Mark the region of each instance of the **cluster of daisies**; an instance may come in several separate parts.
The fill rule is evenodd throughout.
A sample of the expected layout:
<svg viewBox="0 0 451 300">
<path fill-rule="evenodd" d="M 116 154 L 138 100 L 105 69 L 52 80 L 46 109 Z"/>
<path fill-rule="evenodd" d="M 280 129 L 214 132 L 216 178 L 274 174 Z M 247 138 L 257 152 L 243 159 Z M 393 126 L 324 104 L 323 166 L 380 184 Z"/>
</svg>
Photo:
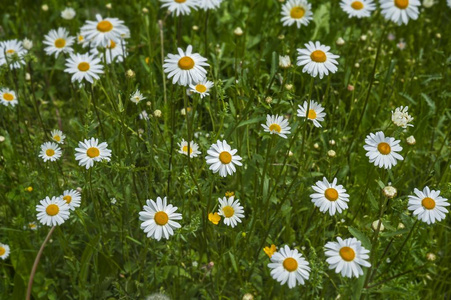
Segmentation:
<svg viewBox="0 0 451 300">
<path fill-rule="evenodd" d="M 214 10 L 219 8 L 223 0 L 160 0 L 162 3 L 161 8 L 167 8 L 170 13 L 175 16 L 185 15 L 189 15 L 192 10 L 196 10 L 199 8 L 206 11 L 210 10 Z"/>
<path fill-rule="evenodd" d="M 79 191 L 71 189 L 73 190 L 65 190 L 62 195 L 58 196 L 54 196 L 51 198 L 47 196 L 45 199 L 41 200 L 39 204 L 36 206 L 37 216 L 38 221 L 42 224 L 48 226 L 55 226 L 63 224 L 70 216 L 70 211 L 75 209 L 81 205 L 81 195 Z"/>
</svg>

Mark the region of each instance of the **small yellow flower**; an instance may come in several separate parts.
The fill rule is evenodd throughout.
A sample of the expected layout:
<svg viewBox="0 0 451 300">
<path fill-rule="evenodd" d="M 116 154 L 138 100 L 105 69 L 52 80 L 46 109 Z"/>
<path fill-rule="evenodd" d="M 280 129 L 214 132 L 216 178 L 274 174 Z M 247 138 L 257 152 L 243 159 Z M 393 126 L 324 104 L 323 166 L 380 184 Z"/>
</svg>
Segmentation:
<svg viewBox="0 0 451 300">
<path fill-rule="evenodd" d="M 225 194 L 226 197 L 229 198 L 236 195 L 235 194 L 232 190 L 232 192 L 228 191 L 227 191 Z"/>
<path fill-rule="evenodd" d="M 216 225 L 220 222 L 221 218 L 221 216 L 219 216 L 217 212 L 213 213 L 209 213 L 208 217 L 209 221 Z"/>
<path fill-rule="evenodd" d="M 273 244 L 269 247 L 264 247 L 263 250 L 269 257 L 270 259 L 272 256 L 277 250 L 276 246 Z"/>
<path fill-rule="evenodd" d="M 33 187 L 32 186 L 28 186 L 30 187 L 25 188 L 26 191 L 31 192 L 33 191 Z"/>
<path fill-rule="evenodd" d="M 147 56 L 145 59 L 146 64 L 149 64 L 150 60 L 149 56 L 148 58 Z"/>
</svg>

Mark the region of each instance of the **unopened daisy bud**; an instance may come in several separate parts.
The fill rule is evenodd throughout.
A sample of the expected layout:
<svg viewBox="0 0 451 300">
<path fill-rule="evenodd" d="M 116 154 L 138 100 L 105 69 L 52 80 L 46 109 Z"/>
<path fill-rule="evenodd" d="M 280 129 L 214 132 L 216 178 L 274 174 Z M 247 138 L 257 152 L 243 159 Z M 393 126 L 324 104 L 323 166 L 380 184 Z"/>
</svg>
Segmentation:
<svg viewBox="0 0 451 300">
<path fill-rule="evenodd" d="M 408 126 L 414 126 L 411 124 L 409 124 L 414 118 L 408 114 L 408 106 L 403 107 L 403 106 L 396 108 L 394 112 L 392 110 L 392 122 L 396 125 L 405 129 Z"/>
<path fill-rule="evenodd" d="M 384 187 L 382 191 L 384 196 L 391 199 L 392 198 L 394 198 L 397 194 L 397 189 L 394 187 L 390 185 L 388 185 Z"/>
<path fill-rule="evenodd" d="M 244 295 L 243 296 L 242 300 L 253 300 L 254 298 L 254 297 L 251 293 L 247 293 Z"/>
<path fill-rule="evenodd" d="M 153 114 L 154 114 L 154 116 L 158 118 L 162 116 L 162 111 L 157 109 L 158 110 L 155 110 Z"/>
<path fill-rule="evenodd" d="M 41 7 L 42 10 L 46 12 L 46 10 L 47 12 L 49 8 L 47 4 L 43 4 Z"/>
<path fill-rule="evenodd" d="M 347 90 L 350 91 L 354 91 L 355 87 L 354 86 L 349 84 L 347 87 Z"/>
<path fill-rule="evenodd" d="M 335 140 L 331 139 L 333 140 L 329 140 L 329 144 L 333 146 L 334 145 L 336 144 Z"/>
<path fill-rule="evenodd" d="M 336 152 L 333 150 L 329 150 L 327 153 L 329 157 L 335 157 L 336 156 Z"/>
<path fill-rule="evenodd" d="M 436 255 L 432 253 L 427 253 L 426 256 L 427 260 L 431 261 L 435 261 L 436 259 Z"/>
<path fill-rule="evenodd" d="M 407 144 L 411 145 L 415 145 L 416 144 L 416 140 L 415 140 L 414 136 L 408 136 L 406 140 Z"/>
<path fill-rule="evenodd" d="M 104 6 L 108 9 L 112 9 L 112 4 L 110 3 L 108 3 Z"/>
<path fill-rule="evenodd" d="M 423 0 L 423 4 L 422 2 L 423 7 L 428 8 L 432 7 L 434 4 L 434 0 Z"/>
<path fill-rule="evenodd" d="M 22 42 L 23 48 L 28 49 L 26 50 L 30 50 L 33 46 L 33 42 L 27 38 L 25 38 Z"/>
<path fill-rule="evenodd" d="M 5 137 L 4 136 L 0 136 L 0 142 L 4 142 L 5 141 Z"/>
<path fill-rule="evenodd" d="M 115 203 L 116 205 L 117 199 L 116 198 L 111 198 L 110 203 L 114 205 Z"/>
<path fill-rule="evenodd" d="M 264 100 L 269 104 L 274 100 L 270 97 L 268 97 Z"/>
<path fill-rule="evenodd" d="M 30 73 L 27 72 L 25 75 L 25 79 L 26 81 L 30 81 L 31 80 L 31 76 Z"/>
<path fill-rule="evenodd" d="M 280 40 L 284 40 L 285 39 L 285 35 L 282 34 L 278 36 L 279 41 Z"/>
<path fill-rule="evenodd" d="M 182 108 L 180 112 L 182 116 L 185 116 L 186 115 L 186 111 L 185 108 Z"/>
<path fill-rule="evenodd" d="M 147 101 L 146 104 L 147 106 L 151 106 L 152 102 L 151 104 L 151 101 Z"/>
<path fill-rule="evenodd" d="M 355 63 L 354 67 L 357 68 L 361 67 L 360 66 L 360 64 L 359 63 Z"/>
<path fill-rule="evenodd" d="M 193 261 L 192 264 L 193 267 L 198 267 L 198 262 L 197 261 Z"/>
<path fill-rule="evenodd" d="M 74 18 L 76 14 L 75 10 L 72 8 L 70 8 L 66 7 L 61 13 L 61 17 L 66 20 L 70 20 Z"/>
<path fill-rule="evenodd" d="M 243 31 L 240 27 L 238 27 L 234 30 L 234 34 L 237 36 L 239 36 L 243 35 L 244 32 Z"/>
<path fill-rule="evenodd" d="M 130 78 L 134 78 L 136 74 L 135 73 L 133 70 L 130 69 L 126 71 L 126 77 L 132 79 Z"/>
<path fill-rule="evenodd" d="M 374 231 L 377 231 L 377 229 L 380 225 L 380 227 L 379 231 L 383 231 L 385 228 L 383 224 L 380 220 L 377 220 L 371 223 L 373 224 L 371 226 Z"/>
<path fill-rule="evenodd" d="M 292 151 L 288 151 L 288 156 L 291 157 L 294 155 Z"/>
<path fill-rule="evenodd" d="M 291 90 L 293 87 L 293 85 L 291 84 L 286 84 L 285 87 L 287 90 Z"/>
<path fill-rule="evenodd" d="M 437 39 L 441 39 L 441 34 L 440 33 L 436 33 L 436 37 Z"/>
<path fill-rule="evenodd" d="M 367 39 L 367 35 L 362 35 L 360 38 L 361 41 L 366 41 Z"/>
<path fill-rule="evenodd" d="M 199 28 L 197 25 L 193 25 L 192 28 L 195 32 L 196 31 L 200 29 Z"/>
<path fill-rule="evenodd" d="M 145 7 L 143 7 L 142 9 L 142 13 L 146 14 L 150 11 Z"/>
<path fill-rule="evenodd" d="M 345 44 L 345 40 L 343 38 L 339 37 L 336 41 L 336 45 L 339 46 L 341 46 Z"/>
<path fill-rule="evenodd" d="M 316 149 L 319 149 L 319 144 L 318 143 L 314 143 L 313 147 Z"/>
<path fill-rule="evenodd" d="M 279 66 L 284 69 L 290 68 L 291 66 L 291 61 L 290 56 L 286 55 L 284 56 L 279 56 Z"/>
<path fill-rule="evenodd" d="M 387 264 L 391 263 L 391 259 L 389 258 L 387 258 L 386 261 Z"/>
</svg>

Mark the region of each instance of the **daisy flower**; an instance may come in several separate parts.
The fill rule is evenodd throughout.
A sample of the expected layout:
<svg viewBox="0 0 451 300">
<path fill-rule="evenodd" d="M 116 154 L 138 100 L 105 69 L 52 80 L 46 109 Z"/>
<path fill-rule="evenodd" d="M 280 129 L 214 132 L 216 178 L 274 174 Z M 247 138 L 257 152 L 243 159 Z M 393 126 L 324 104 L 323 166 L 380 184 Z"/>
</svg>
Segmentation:
<svg viewBox="0 0 451 300">
<path fill-rule="evenodd" d="M 56 129 L 51 131 L 51 136 L 52 140 L 58 143 L 59 144 L 63 144 L 66 137 L 61 130 Z"/>
<path fill-rule="evenodd" d="M 234 200 L 234 196 L 228 198 L 224 197 L 223 199 L 219 198 L 218 197 L 220 208 L 219 206 L 218 213 L 219 215 L 224 217 L 224 224 L 225 224 L 232 227 L 233 228 L 238 224 L 236 223 L 241 223 L 241 219 L 245 217 L 244 214 L 244 210 L 242 206 L 240 204 L 239 200 Z"/>
<path fill-rule="evenodd" d="M 11 69 L 16 69 L 21 68 L 21 65 L 25 65 L 25 62 L 23 58 L 27 52 L 23 47 L 22 42 L 15 39 L 13 40 L 9 40 L 0 42 L 0 65 L 9 64 Z"/>
<path fill-rule="evenodd" d="M 382 131 L 380 131 L 375 134 L 371 133 L 366 137 L 365 141 L 366 145 L 365 144 L 364 148 L 367 152 L 366 154 L 369 158 L 369 162 L 380 168 L 390 169 L 397 164 L 397 160 L 403 160 L 403 157 L 397 153 L 403 149 L 399 144 L 401 140 L 396 140 L 392 137 L 386 137 Z"/>
<path fill-rule="evenodd" d="M 178 48 L 178 54 L 168 54 L 168 57 L 164 61 L 164 72 L 168 74 L 168 79 L 172 77 L 173 84 L 177 83 L 180 85 L 185 86 L 191 84 L 195 84 L 201 82 L 205 79 L 207 71 L 202 66 L 209 66 L 209 64 L 205 62 L 208 60 L 197 53 L 192 53 L 192 47 L 190 44 L 187 48 L 186 53 L 180 48 Z"/>
<path fill-rule="evenodd" d="M 92 138 L 89 140 L 85 139 L 84 142 L 79 141 L 78 148 L 75 148 L 76 153 L 75 154 L 75 158 L 79 163 L 80 166 L 86 166 L 86 169 L 88 169 L 94 165 L 94 162 L 102 161 L 103 160 L 110 161 L 111 154 L 111 150 L 107 149 L 108 144 L 105 142 L 99 144 L 98 139 Z"/>
<path fill-rule="evenodd" d="M 10 247 L 8 245 L 1 243 L 0 244 L 0 258 L 4 260 L 6 260 L 8 257 L 10 253 Z"/>
<path fill-rule="evenodd" d="M 69 8 L 67 7 L 62 11 L 61 12 L 61 17 L 66 20 L 70 20 L 74 18 L 76 14 L 75 10 L 73 8 Z"/>
<path fill-rule="evenodd" d="M 214 85 L 213 82 L 204 80 L 205 81 L 200 82 L 196 84 L 191 84 L 189 85 L 191 93 L 196 93 L 200 94 L 200 97 L 203 98 L 209 95 L 209 91 L 213 86 Z"/>
<path fill-rule="evenodd" d="M 370 251 L 361 246 L 361 242 L 354 238 L 349 238 L 344 240 L 337 236 L 337 242 L 328 242 L 325 246 L 325 255 L 328 257 L 326 261 L 329 263 L 329 269 L 335 269 L 336 274 L 340 272 L 343 277 L 358 277 L 364 273 L 361 266 L 370 267 L 370 263 L 365 260 L 369 258 L 368 254 Z"/>
<path fill-rule="evenodd" d="M 137 104 L 143 100 L 147 98 L 145 97 L 144 97 L 142 93 L 141 93 L 138 88 L 131 96 L 130 99 L 130 101 L 135 102 L 133 103 Z"/>
<path fill-rule="evenodd" d="M 416 188 L 413 190 L 416 196 L 412 195 L 409 196 L 408 209 L 412 211 L 414 216 L 418 216 L 418 220 L 420 220 L 428 224 L 435 223 L 436 220 L 440 221 L 445 218 L 448 211 L 445 207 L 451 205 L 447 201 L 447 199 L 440 196 L 440 191 L 430 190 L 427 186 L 421 191 Z"/>
<path fill-rule="evenodd" d="M 295 23 L 298 29 L 301 25 L 308 26 L 309 21 L 313 19 L 312 16 L 313 14 L 311 10 L 311 4 L 304 0 L 290 0 L 282 6 L 282 10 L 281 12 L 282 16 L 281 21 L 283 22 L 283 26 L 291 26 Z"/>
<path fill-rule="evenodd" d="M 396 125 L 405 129 L 408 125 L 409 126 L 413 127 L 413 124 L 409 124 L 414 118 L 408 114 L 408 106 L 402 107 L 404 106 L 402 106 L 395 109 L 395 112 L 392 111 L 392 122 Z"/>
<path fill-rule="evenodd" d="M 130 37 L 130 32 L 127 26 L 125 26 L 123 21 L 116 18 L 107 18 L 103 19 L 101 15 L 97 13 L 96 17 L 96 21 L 86 21 L 85 25 L 81 29 L 81 34 L 85 40 L 93 44 L 94 47 L 101 46 L 103 47 L 110 46 L 112 41 L 119 43 L 122 38 Z"/>
<path fill-rule="evenodd" d="M 289 124 L 287 119 L 286 119 L 282 116 L 274 115 L 276 116 L 267 115 L 266 126 L 265 124 L 261 124 L 264 129 L 265 132 L 269 132 L 271 134 L 276 134 L 283 138 L 287 138 L 286 134 L 290 134 L 290 129 L 292 128 L 288 126 Z"/>
<path fill-rule="evenodd" d="M 451 0 L 447 0 L 447 4 L 449 8 L 450 7 L 451 9 Z"/>
<path fill-rule="evenodd" d="M 51 161 L 53 161 L 52 162 L 57 160 L 62 156 L 62 152 L 60 147 L 56 143 L 52 142 L 45 142 L 45 143 L 41 145 L 41 150 L 39 156 L 40 157 L 45 161 L 43 162 Z"/>
<path fill-rule="evenodd" d="M 419 0 L 381 0 L 380 4 L 382 11 L 380 12 L 384 15 L 385 19 L 390 20 L 400 25 L 404 24 L 408 24 L 409 19 L 417 20 L 419 13 L 419 8 L 421 4 Z"/>
<path fill-rule="evenodd" d="M 197 7 L 199 4 L 197 0 L 160 0 L 160 2 L 162 2 L 161 8 L 165 8 L 167 7 L 170 12 L 174 15 L 178 17 L 180 15 L 188 15 L 191 13 L 191 9 L 197 10 Z"/>
<path fill-rule="evenodd" d="M 290 290 L 300 284 L 304 285 L 305 281 L 309 279 L 310 268 L 308 263 L 300 252 L 296 249 L 291 250 L 286 244 L 285 246 L 271 256 L 271 263 L 267 264 L 271 271 L 270 273 L 272 277 L 283 285 L 287 283 Z"/>
<path fill-rule="evenodd" d="M 166 240 L 167 239 L 174 234 L 174 229 L 182 228 L 180 224 L 173 220 L 181 220 L 183 216 L 179 213 L 174 213 L 179 209 L 171 204 L 167 205 L 167 199 L 165 196 L 163 200 L 158 196 L 156 202 L 150 199 L 146 201 L 146 205 L 143 207 L 144 211 L 139 212 L 140 217 L 138 218 L 142 221 L 141 227 L 147 235 L 147 237 L 155 238 L 158 242 L 163 236 Z"/>
<path fill-rule="evenodd" d="M 348 208 L 347 202 L 349 202 L 349 196 L 346 192 L 346 189 L 341 185 L 337 185 L 337 178 L 334 178 L 333 182 L 329 183 L 327 179 L 323 176 L 323 181 L 317 181 L 315 186 L 313 184 L 312 188 L 316 193 L 311 194 L 310 197 L 315 206 L 319 208 L 320 211 L 324 213 L 328 211 L 331 216 L 335 215 L 336 212 L 340 213 L 344 210 Z"/>
<path fill-rule="evenodd" d="M 61 196 L 59 197 L 62 199 L 69 205 L 70 210 L 75 210 L 75 208 L 80 207 L 81 201 L 81 195 L 79 191 L 75 190 L 71 189 L 73 190 L 65 190 Z"/>
<path fill-rule="evenodd" d="M 0 101 L 3 105 L 7 106 L 11 106 L 14 107 L 18 102 L 15 92 L 7 88 L 2 88 L 4 89 L 0 89 Z"/>
<path fill-rule="evenodd" d="M 299 109 L 297 111 L 297 115 L 298 117 L 307 118 L 312 121 L 315 127 L 322 127 L 322 126 L 319 122 L 325 121 L 324 120 L 325 115 L 326 117 L 326 113 L 324 112 L 324 108 L 318 103 L 313 100 L 310 100 L 310 104 L 308 105 L 307 101 L 304 101 L 303 105 L 298 105 Z M 307 111 L 308 109 L 308 113 L 307 115 Z"/>
<path fill-rule="evenodd" d="M 311 41 L 305 45 L 306 49 L 297 49 L 299 55 L 297 58 L 297 66 L 304 66 L 302 72 L 307 73 L 313 77 L 319 76 L 321 80 L 325 74 L 326 76 L 330 73 L 335 73 L 337 69 L 338 62 L 335 60 L 339 58 L 338 54 L 337 56 L 329 52 L 330 48 L 329 46 L 321 45 L 318 41 L 314 43 Z"/>
<path fill-rule="evenodd" d="M 375 3 L 371 0 L 341 0 L 340 5 L 343 11 L 347 13 L 349 17 L 350 18 L 354 17 L 361 18 L 370 17 L 372 12 L 376 9 L 376 7 Z"/>
<path fill-rule="evenodd" d="M 99 80 L 99 74 L 103 74 L 103 66 L 100 62 L 100 58 L 95 58 L 95 54 L 91 55 L 87 54 L 71 54 L 69 58 L 67 58 L 66 63 L 66 67 L 65 72 L 72 74 L 72 82 L 77 81 L 81 82 L 84 79 L 93 84 L 93 79 Z"/>
<path fill-rule="evenodd" d="M 72 53 L 73 51 L 72 46 L 76 38 L 69 36 L 69 32 L 64 28 L 61 27 L 56 30 L 51 30 L 45 37 L 44 44 L 48 46 L 44 49 L 46 54 L 50 56 L 54 54 L 56 58 L 60 53 Z"/>
<path fill-rule="evenodd" d="M 189 154 L 191 158 L 196 157 L 200 154 L 202 153 L 198 150 L 199 148 L 198 144 L 193 142 L 194 141 L 190 141 L 189 146 Z M 188 142 L 183 139 L 181 143 L 178 143 L 178 145 L 180 149 L 178 152 L 180 153 L 188 156 Z"/>
<path fill-rule="evenodd" d="M 29 222 L 25 227 L 24 225 L 24 229 L 29 229 L 33 231 L 37 230 L 38 226 L 36 223 L 37 222 Z"/>
<path fill-rule="evenodd" d="M 122 62 L 124 59 L 128 54 L 126 50 L 126 44 L 125 40 L 122 40 L 122 39 L 117 42 L 111 40 L 109 46 L 107 46 L 100 51 L 95 47 L 91 48 L 91 53 L 95 54 L 98 56 L 100 56 L 102 61 L 106 60 L 106 64 L 110 64 L 115 61 L 120 62 Z M 106 56 L 104 60 L 104 55 Z"/>
<path fill-rule="evenodd" d="M 232 149 L 224 139 L 222 142 L 218 140 L 216 144 L 212 144 L 209 150 L 207 150 L 208 156 L 206 156 L 206 161 L 208 165 L 210 165 L 209 169 L 213 171 L 213 173 L 218 173 L 222 177 L 226 177 L 227 174 L 232 175 L 236 170 L 235 165 L 242 166 L 241 162 L 242 158 L 240 156 L 236 155 L 237 151 L 236 149 Z"/>
<path fill-rule="evenodd" d="M 198 7 L 206 11 L 207 10 L 213 10 L 219 8 L 220 5 L 223 0 L 198 0 L 198 1 L 197 5 L 200 6 Z"/>
<path fill-rule="evenodd" d="M 58 197 L 52 197 L 51 199 L 47 196 L 45 199 L 41 200 L 39 204 L 36 207 L 36 211 L 38 212 L 37 217 L 40 222 L 44 225 L 50 226 L 54 226 L 63 224 L 69 217 L 70 213 L 69 209 L 69 205 L 62 199 Z"/>
</svg>

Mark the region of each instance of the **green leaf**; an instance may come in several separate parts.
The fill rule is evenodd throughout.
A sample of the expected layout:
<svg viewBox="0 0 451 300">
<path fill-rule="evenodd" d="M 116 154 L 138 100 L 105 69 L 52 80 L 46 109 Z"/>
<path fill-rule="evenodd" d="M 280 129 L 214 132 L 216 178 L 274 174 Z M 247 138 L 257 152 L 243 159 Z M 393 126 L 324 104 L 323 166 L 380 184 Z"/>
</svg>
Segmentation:
<svg viewBox="0 0 451 300">
<path fill-rule="evenodd" d="M 371 250 L 372 246 L 369 238 L 363 233 L 357 229 L 353 227 L 349 226 L 348 229 L 351 234 L 360 241 L 361 241 L 362 244 L 366 249 Z"/>
</svg>

